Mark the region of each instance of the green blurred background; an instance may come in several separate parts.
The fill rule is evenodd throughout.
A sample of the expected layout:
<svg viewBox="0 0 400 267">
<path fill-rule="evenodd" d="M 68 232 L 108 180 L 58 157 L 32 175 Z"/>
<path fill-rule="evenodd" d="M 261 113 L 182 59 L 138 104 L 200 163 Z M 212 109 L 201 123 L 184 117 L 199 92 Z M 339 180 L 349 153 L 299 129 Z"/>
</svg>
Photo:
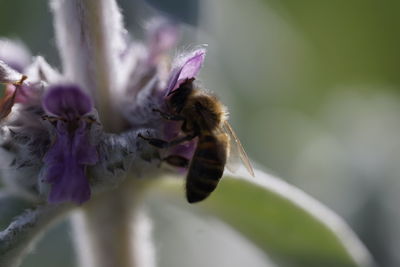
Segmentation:
<svg viewBox="0 0 400 267">
<path fill-rule="evenodd" d="M 245 1 L 233 0 L 150 0 L 146 3 L 136 0 L 120 1 L 128 28 L 139 38 L 144 34 L 140 29 L 147 18 L 155 14 L 154 7 L 185 24 L 182 45 L 189 48 L 201 43 L 208 43 L 208 57 L 201 75 L 204 85 L 215 92 L 230 109 L 232 122 L 249 154 L 256 164 L 299 187 L 330 207 L 345 219 L 365 243 L 381 266 L 400 266 L 400 256 L 397 250 L 400 245 L 399 187 L 400 160 L 400 142 L 398 136 L 400 129 L 400 74 L 400 1 L 346 0 L 331 1 L 323 0 L 249 0 Z M 0 35 L 21 40 L 36 54 L 44 55 L 50 62 L 59 67 L 51 19 L 47 1 L 0 0 Z M 70 266 L 72 244 L 69 238 L 69 229 L 65 223 L 49 233 L 32 256 L 25 262 L 24 267 L 41 266 L 40 259 L 48 255 L 50 263 L 62 260 L 58 266 Z"/>
</svg>

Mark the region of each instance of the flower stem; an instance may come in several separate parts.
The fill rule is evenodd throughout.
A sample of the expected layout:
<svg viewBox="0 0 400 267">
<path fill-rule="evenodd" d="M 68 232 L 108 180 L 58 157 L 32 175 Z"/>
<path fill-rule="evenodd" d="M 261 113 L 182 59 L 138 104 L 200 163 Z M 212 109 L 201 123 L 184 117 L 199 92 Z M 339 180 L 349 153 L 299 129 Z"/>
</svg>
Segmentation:
<svg viewBox="0 0 400 267">
<path fill-rule="evenodd" d="M 102 123 L 107 131 L 117 132 L 121 130 L 121 117 L 117 115 L 118 109 L 115 105 L 115 93 L 112 92 L 117 86 L 120 79 L 118 69 L 119 57 L 124 45 L 123 37 L 124 31 L 122 24 L 122 18 L 115 0 L 53 0 L 52 7 L 54 15 L 56 36 L 65 74 L 71 82 L 77 83 L 90 93 L 94 99 Z"/>
<path fill-rule="evenodd" d="M 138 212 L 138 207 L 143 197 L 144 187 L 149 183 L 135 179 L 128 179 L 118 189 L 100 194 L 94 199 L 83 206 L 73 217 L 73 227 L 75 235 L 76 246 L 80 266 L 85 267 L 109 267 L 113 266 L 124 267 L 132 267 L 137 266 L 138 260 L 136 256 L 138 250 L 134 246 L 135 229 L 134 225 L 136 216 Z"/>
</svg>

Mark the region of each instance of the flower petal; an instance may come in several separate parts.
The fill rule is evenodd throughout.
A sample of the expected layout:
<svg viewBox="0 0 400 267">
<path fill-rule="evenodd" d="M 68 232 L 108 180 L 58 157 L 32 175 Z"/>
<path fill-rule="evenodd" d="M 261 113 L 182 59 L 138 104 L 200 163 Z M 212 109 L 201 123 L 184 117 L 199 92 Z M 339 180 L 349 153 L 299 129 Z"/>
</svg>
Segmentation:
<svg viewBox="0 0 400 267">
<path fill-rule="evenodd" d="M 197 75 L 201 68 L 203 64 L 205 57 L 205 52 L 204 48 L 199 50 L 195 51 L 192 57 L 191 57 L 186 61 L 182 67 L 178 80 L 179 83 L 179 81 L 183 81 L 187 79 L 193 78 Z"/>
<path fill-rule="evenodd" d="M 74 202 L 80 204 L 89 200 L 91 195 L 90 188 L 87 178 L 85 176 L 83 167 L 76 164 L 72 164 L 68 165 L 65 165 L 62 173 L 52 185 L 52 188 L 48 200 L 51 203 Z"/>
<path fill-rule="evenodd" d="M 79 128 L 75 131 L 74 136 L 72 147 L 72 149 L 76 155 L 76 159 L 79 164 L 84 165 L 94 165 L 99 159 L 97 151 L 95 146 L 91 145 L 88 136 L 88 131 L 86 128 L 86 122 L 80 120 L 80 124 Z"/>
<path fill-rule="evenodd" d="M 166 19 L 156 18 L 149 23 L 148 28 L 148 35 L 149 63 L 153 64 L 157 63 L 158 58 L 163 54 L 174 47 L 178 41 L 179 33 L 177 25 L 165 20 Z"/>
<path fill-rule="evenodd" d="M 179 87 L 181 83 L 188 79 L 195 78 L 202 66 L 205 58 L 205 49 L 200 49 L 193 52 L 189 57 L 185 57 L 182 64 L 178 67 L 173 70 L 170 77 L 166 90 L 166 96 L 172 91 Z"/>
<path fill-rule="evenodd" d="M 85 93 L 76 85 L 59 85 L 49 88 L 44 98 L 43 105 L 45 110 L 50 113 L 66 119 L 72 120 L 88 113 L 92 110 L 92 102 L 90 97 Z"/>
<path fill-rule="evenodd" d="M 51 184 L 52 186 L 48 201 L 52 203 L 57 203 L 70 201 L 79 204 L 89 200 L 91 194 L 89 182 L 85 174 L 86 165 L 94 165 L 98 160 L 98 155 L 94 146 L 90 144 L 86 127 L 86 122 L 80 120 L 80 125 L 78 129 L 72 132 L 67 131 L 68 124 L 62 121 L 58 121 L 57 126 L 58 135 L 56 141 L 53 146 L 49 149 L 44 158 L 45 163 L 47 168 L 44 181 Z"/>
</svg>

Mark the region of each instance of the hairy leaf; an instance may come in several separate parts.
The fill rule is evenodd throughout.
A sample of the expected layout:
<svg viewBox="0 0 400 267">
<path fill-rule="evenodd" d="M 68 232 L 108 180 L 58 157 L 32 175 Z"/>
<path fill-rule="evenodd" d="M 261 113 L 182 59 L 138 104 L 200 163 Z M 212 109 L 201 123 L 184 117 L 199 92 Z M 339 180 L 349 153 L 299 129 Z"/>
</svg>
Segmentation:
<svg viewBox="0 0 400 267">
<path fill-rule="evenodd" d="M 369 253 L 353 232 L 340 217 L 323 205 L 300 190 L 283 181 L 256 170 L 256 178 L 248 178 L 244 175 L 232 176 L 225 176 L 217 189 L 208 199 L 197 205 L 197 211 L 210 213 L 229 224 L 252 241 L 277 263 L 281 266 L 374 266 L 373 261 Z M 175 194 L 164 194 L 165 199 L 183 208 L 193 209 L 193 205 L 185 203 L 181 182 L 177 179 L 169 179 L 161 187 L 170 189 Z M 177 200 L 178 192 L 182 196 Z M 161 190 L 156 193 L 162 194 Z"/>
<path fill-rule="evenodd" d="M 25 212 L 14 220 L 7 228 L 0 233 L 0 266 L 5 266 L 10 267 L 15 266 L 19 266 L 25 254 L 28 253 L 41 233 L 57 218 L 63 213 L 68 210 L 70 206 L 64 205 L 53 205 L 40 207 L 34 210 L 30 210 Z"/>
</svg>

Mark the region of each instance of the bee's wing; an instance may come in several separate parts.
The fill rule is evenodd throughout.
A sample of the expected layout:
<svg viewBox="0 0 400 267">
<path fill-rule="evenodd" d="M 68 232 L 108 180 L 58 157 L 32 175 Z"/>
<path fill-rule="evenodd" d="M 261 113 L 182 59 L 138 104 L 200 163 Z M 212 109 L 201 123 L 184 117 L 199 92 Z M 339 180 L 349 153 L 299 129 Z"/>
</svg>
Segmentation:
<svg viewBox="0 0 400 267">
<path fill-rule="evenodd" d="M 254 177 L 255 176 L 254 171 L 251 164 L 249 159 L 241 144 L 241 143 L 228 121 L 225 121 L 223 125 L 223 130 L 229 137 L 230 141 L 229 152 L 229 156 L 226 167 L 231 171 L 234 172 L 238 169 L 240 161 L 241 161 L 246 168 L 250 175 Z"/>
</svg>

